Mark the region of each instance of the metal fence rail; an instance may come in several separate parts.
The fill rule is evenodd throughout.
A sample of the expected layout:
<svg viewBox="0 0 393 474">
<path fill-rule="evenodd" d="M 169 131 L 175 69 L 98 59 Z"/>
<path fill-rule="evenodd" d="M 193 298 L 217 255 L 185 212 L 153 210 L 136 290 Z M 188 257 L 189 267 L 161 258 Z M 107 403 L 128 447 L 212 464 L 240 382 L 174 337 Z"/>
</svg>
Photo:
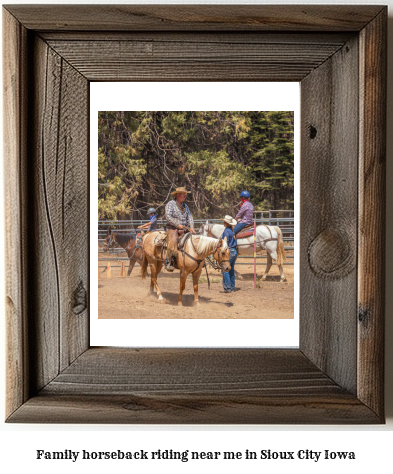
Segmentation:
<svg viewBox="0 0 393 474">
<path fill-rule="evenodd" d="M 279 226 L 282 231 L 284 241 L 289 242 L 294 242 L 294 210 L 271 210 L 269 211 L 259 211 L 253 214 L 257 224 L 258 225 L 262 224 L 274 226 Z M 117 232 L 136 234 L 141 231 L 137 227 L 149 222 L 149 220 L 139 219 L 135 220 L 98 220 L 98 240 L 99 244 L 104 242 L 108 227 L 115 228 Z M 222 224 L 221 219 L 194 219 L 194 226 L 196 230 L 208 220 L 209 224 Z M 114 262 L 119 261 L 129 261 L 128 257 L 112 256 L 109 258 L 98 258 L 98 261 Z M 106 253 L 102 248 L 97 251 L 100 253 L 116 254 L 125 253 L 124 249 L 120 247 L 116 247 Z M 239 262 L 238 259 L 254 259 L 254 256 L 239 256 L 235 265 L 251 265 L 251 262 Z M 166 230 L 166 221 L 163 219 L 158 219 L 158 230 Z M 293 265 L 294 255 L 285 256 L 292 261 L 282 263 L 285 265 Z M 257 255 L 256 260 L 267 260 L 267 255 Z M 287 252 L 295 249 L 294 245 L 284 247 Z M 257 262 L 256 265 L 266 265 L 266 262 Z M 101 269 L 107 265 L 99 265 Z"/>
</svg>

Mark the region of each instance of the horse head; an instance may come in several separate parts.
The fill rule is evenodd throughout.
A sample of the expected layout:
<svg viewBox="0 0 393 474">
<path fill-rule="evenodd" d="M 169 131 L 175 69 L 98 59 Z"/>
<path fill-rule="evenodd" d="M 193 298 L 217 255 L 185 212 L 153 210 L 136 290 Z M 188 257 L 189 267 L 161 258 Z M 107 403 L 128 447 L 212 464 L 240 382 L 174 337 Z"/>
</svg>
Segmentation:
<svg viewBox="0 0 393 474">
<path fill-rule="evenodd" d="M 225 237 L 224 239 L 220 238 L 218 244 L 217 248 L 214 254 L 215 259 L 219 265 L 221 270 L 225 272 L 229 272 L 231 270 L 231 266 L 229 260 L 230 250 L 227 243 L 227 238 Z"/>
<path fill-rule="evenodd" d="M 199 232 L 200 235 L 204 236 L 208 236 L 209 224 L 208 220 L 207 219 L 206 223 L 201 225 Z"/>
<path fill-rule="evenodd" d="M 111 248 L 115 247 L 116 243 L 116 233 L 113 231 L 108 231 L 105 241 L 104 251 L 108 252 L 110 248 Z"/>
</svg>

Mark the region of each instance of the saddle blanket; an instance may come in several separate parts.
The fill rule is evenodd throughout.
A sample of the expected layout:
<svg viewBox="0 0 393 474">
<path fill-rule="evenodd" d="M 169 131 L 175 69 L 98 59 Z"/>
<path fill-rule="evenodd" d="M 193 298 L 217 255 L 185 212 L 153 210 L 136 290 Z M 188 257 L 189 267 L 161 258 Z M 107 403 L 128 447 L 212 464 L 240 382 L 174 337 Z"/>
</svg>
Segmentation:
<svg viewBox="0 0 393 474">
<path fill-rule="evenodd" d="M 241 232 L 236 235 L 236 238 L 239 239 L 246 238 L 252 236 L 253 236 L 254 232 L 252 231 L 248 231 L 244 232 Z"/>
</svg>

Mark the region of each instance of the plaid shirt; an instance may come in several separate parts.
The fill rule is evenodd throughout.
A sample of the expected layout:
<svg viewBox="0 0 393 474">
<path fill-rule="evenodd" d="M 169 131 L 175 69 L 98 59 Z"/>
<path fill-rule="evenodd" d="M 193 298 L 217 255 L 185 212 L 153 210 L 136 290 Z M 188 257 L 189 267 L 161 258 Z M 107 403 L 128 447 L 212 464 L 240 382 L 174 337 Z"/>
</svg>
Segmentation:
<svg viewBox="0 0 393 474">
<path fill-rule="evenodd" d="M 165 210 L 165 216 L 168 223 L 169 224 L 177 228 L 180 225 L 186 226 L 190 228 L 194 228 L 194 224 L 192 216 L 189 209 L 187 205 L 183 202 L 181 206 L 187 210 L 185 212 L 181 212 L 177 205 L 176 200 L 174 199 L 167 203 Z"/>
<path fill-rule="evenodd" d="M 253 215 L 254 207 L 250 201 L 245 201 L 241 207 L 237 215 L 236 214 L 236 219 L 242 218 L 241 219 L 240 223 L 251 224 L 253 223 Z"/>
</svg>

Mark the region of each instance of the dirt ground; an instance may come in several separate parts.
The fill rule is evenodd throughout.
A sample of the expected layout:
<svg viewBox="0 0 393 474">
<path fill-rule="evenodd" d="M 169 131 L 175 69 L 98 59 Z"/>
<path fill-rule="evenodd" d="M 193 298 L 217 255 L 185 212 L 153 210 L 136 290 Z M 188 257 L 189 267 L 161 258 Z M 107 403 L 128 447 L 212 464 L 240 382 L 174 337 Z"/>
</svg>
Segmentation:
<svg viewBox="0 0 393 474">
<path fill-rule="evenodd" d="M 277 266 L 273 264 L 267 280 L 262 282 L 260 278 L 264 271 L 265 265 L 257 265 L 257 288 L 254 290 L 254 282 L 253 265 L 238 265 L 234 268 L 242 275 L 243 279 L 236 278 L 236 289 L 234 293 L 225 294 L 223 290 L 221 273 L 209 267 L 210 291 L 208 287 L 205 270 L 203 270 L 199 284 L 199 306 L 193 307 L 194 299 L 192 277 L 188 278 L 182 301 L 184 305 L 180 308 L 177 304 L 180 282 L 180 272 L 176 269 L 172 274 L 164 270 L 159 274 L 158 284 L 166 301 L 160 303 L 156 296 L 148 296 L 150 284 L 150 276 L 143 281 L 140 276 L 140 266 L 136 264 L 131 275 L 127 277 L 120 277 L 120 262 L 111 262 L 112 270 L 112 278 L 107 278 L 107 272 L 100 268 L 100 278 L 98 282 L 98 297 L 99 319 L 258 319 L 292 319 L 294 315 L 294 265 L 287 265 L 283 267 L 287 282 L 281 283 Z M 111 254 L 100 254 L 100 258 L 111 258 Z M 106 265 L 105 261 L 101 261 L 99 265 Z"/>
</svg>

